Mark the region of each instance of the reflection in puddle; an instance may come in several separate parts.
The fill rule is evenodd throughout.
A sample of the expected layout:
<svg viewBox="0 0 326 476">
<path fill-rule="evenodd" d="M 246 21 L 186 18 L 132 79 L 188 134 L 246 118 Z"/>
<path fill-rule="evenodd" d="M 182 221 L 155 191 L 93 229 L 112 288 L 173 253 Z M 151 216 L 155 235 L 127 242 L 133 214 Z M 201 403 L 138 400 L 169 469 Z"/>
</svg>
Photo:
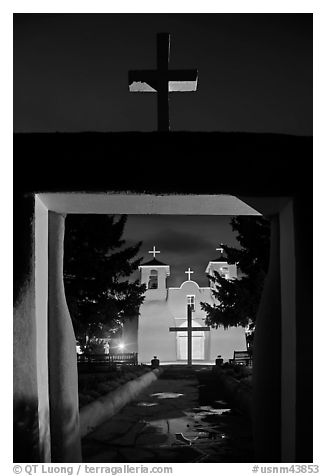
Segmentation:
<svg viewBox="0 0 326 476">
<path fill-rule="evenodd" d="M 185 395 L 181 393 L 174 393 L 164 392 L 160 392 L 162 393 L 157 393 L 149 395 L 152 397 L 156 397 L 159 399 L 165 399 L 180 398 L 178 397 Z"/>
<path fill-rule="evenodd" d="M 198 407 L 194 408 L 197 418 L 198 416 L 217 415 L 221 415 L 225 413 L 230 412 L 230 409 L 228 408 L 214 408 L 210 406 L 200 406 L 202 407 Z"/>
<path fill-rule="evenodd" d="M 190 445 L 192 445 L 198 438 L 198 434 L 197 436 L 193 438 L 189 438 L 184 436 L 183 433 L 176 433 L 175 435 L 177 440 L 187 444 Z"/>
<path fill-rule="evenodd" d="M 190 411 L 186 411 L 183 417 L 176 418 L 152 420 L 146 421 L 147 430 L 154 430 L 159 435 L 166 437 L 165 444 L 174 445 L 196 445 L 209 440 L 224 439 L 226 436 L 219 427 L 220 426 L 213 428 L 210 423 L 205 420 L 208 415 L 220 415 L 225 412 L 229 411 L 229 409 L 215 409 L 209 406 L 205 406 L 196 408 Z M 152 435 L 152 444 L 153 442 L 153 433 Z"/>
<path fill-rule="evenodd" d="M 190 416 L 185 416 L 180 418 L 162 419 L 156 420 L 146 421 L 147 431 L 153 429 L 159 435 L 163 435 L 166 437 L 165 444 L 172 445 L 186 444 L 189 445 L 198 438 L 198 431 L 195 429 L 191 429 L 192 420 Z M 151 442 L 155 444 L 155 438 L 153 434 L 151 434 Z"/>
<path fill-rule="evenodd" d="M 209 438 L 210 433 L 206 431 L 198 431 L 198 438 Z"/>
<path fill-rule="evenodd" d="M 191 417 L 186 416 L 186 417 L 163 419 L 147 421 L 148 426 L 154 427 L 161 433 L 170 434 L 174 435 L 177 433 L 189 433 L 190 429 L 190 425 L 192 421 Z M 190 433 L 194 433 L 194 437 L 196 433 L 194 431 Z"/>
<path fill-rule="evenodd" d="M 150 402 L 140 402 L 136 405 L 138 406 L 147 407 L 152 407 L 158 405 L 158 403 Z"/>
</svg>

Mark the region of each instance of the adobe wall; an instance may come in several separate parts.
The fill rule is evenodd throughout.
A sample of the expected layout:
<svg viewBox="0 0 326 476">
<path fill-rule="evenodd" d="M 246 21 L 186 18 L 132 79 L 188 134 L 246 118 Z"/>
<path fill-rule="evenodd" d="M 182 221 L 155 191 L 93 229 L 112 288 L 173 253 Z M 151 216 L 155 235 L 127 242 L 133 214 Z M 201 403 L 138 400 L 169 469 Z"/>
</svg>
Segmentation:
<svg viewBox="0 0 326 476">
<path fill-rule="evenodd" d="M 291 373 L 296 376 L 294 409 L 297 427 L 293 453 L 297 461 L 312 462 L 312 263 L 304 259 L 312 243 L 312 138 L 270 134 L 206 133 L 129 133 L 123 134 L 15 134 L 14 139 L 15 212 L 14 217 L 14 279 L 14 418 L 15 428 L 25 429 L 15 433 L 16 460 L 35 461 L 40 460 L 40 449 L 34 442 L 38 435 L 37 409 L 39 394 L 37 387 L 37 359 L 35 302 L 33 220 L 33 200 L 29 194 L 41 191 L 133 191 L 155 193 L 198 193 L 229 194 L 241 197 L 292 197 L 294 206 L 295 278 L 295 355 L 296 369 Z M 282 403 L 281 378 L 278 362 L 280 351 L 274 347 L 261 358 L 261 374 L 267 374 L 274 383 L 273 392 L 264 392 L 262 379 L 258 386 L 262 392 L 261 402 L 267 403 L 279 426 L 270 447 L 279 449 L 283 443 L 279 417 Z M 209 173 L 207 166 L 196 169 L 196 174 L 184 175 L 189 163 L 198 161 L 198 156 L 209 162 Z M 152 174 L 153 156 L 162 165 L 158 173 Z M 261 425 L 257 438 L 266 436 L 269 425 Z M 261 346 L 274 343 L 267 333 L 261 339 Z M 274 352 L 276 365 L 270 365 L 270 352 Z M 223 181 L 219 180 L 223 164 Z M 256 413 L 263 415 L 258 405 Z M 273 298 L 267 299 L 275 305 Z"/>
<path fill-rule="evenodd" d="M 49 338 L 48 345 L 49 377 L 50 427 L 51 435 L 51 449 L 52 461 L 57 462 L 74 463 L 82 461 L 80 436 L 79 419 L 78 385 L 77 366 L 76 340 L 65 296 L 63 277 L 63 261 L 65 217 L 54 212 L 49 212 L 49 280 L 48 313 Z"/>
<path fill-rule="evenodd" d="M 36 328 L 35 293 L 35 282 L 34 275 L 35 270 L 34 237 L 34 197 L 26 197 L 20 200 L 17 196 L 14 205 L 15 214 L 14 219 L 14 248 L 16 253 L 14 261 L 14 299 L 13 334 L 13 371 L 14 377 L 13 390 L 14 462 L 40 462 L 38 404 L 39 404 L 37 382 Z"/>
</svg>

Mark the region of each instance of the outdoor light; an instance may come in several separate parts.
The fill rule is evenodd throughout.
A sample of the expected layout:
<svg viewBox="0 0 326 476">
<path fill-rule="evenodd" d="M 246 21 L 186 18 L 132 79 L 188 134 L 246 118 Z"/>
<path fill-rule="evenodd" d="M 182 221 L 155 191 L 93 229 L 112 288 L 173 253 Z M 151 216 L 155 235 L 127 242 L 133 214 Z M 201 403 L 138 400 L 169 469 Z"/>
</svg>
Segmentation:
<svg viewBox="0 0 326 476">
<path fill-rule="evenodd" d="M 123 350 L 125 347 L 126 346 L 122 343 L 120 343 L 118 347 L 119 347 L 119 349 Z"/>
</svg>

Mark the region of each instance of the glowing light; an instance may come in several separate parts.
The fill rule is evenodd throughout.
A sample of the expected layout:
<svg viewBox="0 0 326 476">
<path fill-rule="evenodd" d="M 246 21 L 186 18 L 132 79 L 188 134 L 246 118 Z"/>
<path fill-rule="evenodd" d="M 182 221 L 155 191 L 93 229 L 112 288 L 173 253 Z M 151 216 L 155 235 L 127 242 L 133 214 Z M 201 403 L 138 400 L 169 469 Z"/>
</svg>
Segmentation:
<svg viewBox="0 0 326 476">
<path fill-rule="evenodd" d="M 120 350 L 123 350 L 125 347 L 126 346 L 122 343 L 120 343 L 118 347 L 119 347 Z"/>
</svg>

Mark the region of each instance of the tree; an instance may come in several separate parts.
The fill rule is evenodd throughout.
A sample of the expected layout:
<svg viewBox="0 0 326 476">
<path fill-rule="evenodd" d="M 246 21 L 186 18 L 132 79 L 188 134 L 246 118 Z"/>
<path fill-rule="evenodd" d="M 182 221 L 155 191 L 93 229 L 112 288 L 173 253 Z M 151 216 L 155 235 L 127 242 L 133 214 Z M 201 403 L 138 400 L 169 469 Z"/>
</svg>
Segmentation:
<svg viewBox="0 0 326 476">
<path fill-rule="evenodd" d="M 242 275 L 239 279 L 231 280 L 226 279 L 216 272 L 213 277 L 208 277 L 215 285 L 214 296 L 218 302 L 212 306 L 206 303 L 201 303 L 201 308 L 207 312 L 206 324 L 214 327 L 223 326 L 226 328 L 233 326 L 245 326 L 249 325 L 254 326 L 265 278 L 268 269 L 269 257 L 270 227 L 269 221 L 262 217 L 255 217 L 241 216 L 232 218 L 231 222 L 232 230 L 238 232 L 237 239 L 241 245 L 240 249 L 234 248 L 224 245 L 223 248 L 227 256 L 228 263 L 238 265 L 238 269 Z"/>
<path fill-rule="evenodd" d="M 76 336 L 84 345 L 86 337 L 103 337 L 118 330 L 125 319 L 139 314 L 139 307 L 144 298 L 145 286 L 140 284 L 138 280 L 132 282 L 127 279 L 139 266 L 141 259 L 135 259 L 141 244 L 124 248 L 125 241 L 121 239 L 126 221 L 126 216 L 117 217 L 110 215 L 68 215 L 66 219 L 65 241 L 64 248 L 64 279 L 66 296 Z"/>
</svg>

